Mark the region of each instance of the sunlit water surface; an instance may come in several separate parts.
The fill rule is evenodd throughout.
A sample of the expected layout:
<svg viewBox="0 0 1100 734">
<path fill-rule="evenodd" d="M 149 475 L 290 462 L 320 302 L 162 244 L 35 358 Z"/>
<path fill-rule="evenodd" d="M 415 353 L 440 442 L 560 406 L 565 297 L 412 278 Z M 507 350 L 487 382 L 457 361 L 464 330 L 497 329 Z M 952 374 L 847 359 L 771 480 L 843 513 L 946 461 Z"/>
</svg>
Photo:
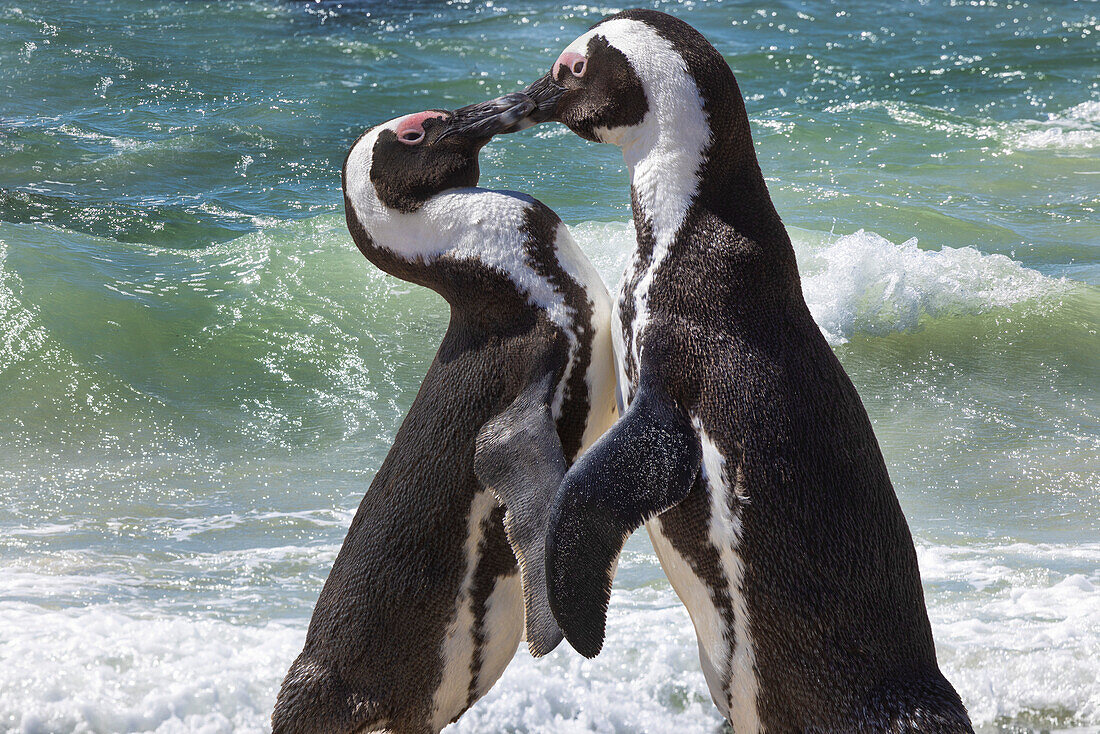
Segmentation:
<svg viewBox="0 0 1100 734">
<path fill-rule="evenodd" d="M 544 72 L 562 46 L 615 6 L 499 1 L 491 3 L 89 2 L 0 2 L 0 544 L 0 729 L 32 731 L 263 731 L 280 681 L 303 641 L 309 614 L 353 513 L 417 388 L 446 324 L 445 305 L 431 293 L 384 276 L 354 251 L 342 220 L 338 170 L 349 144 L 364 128 L 402 113 L 455 105 L 510 91 Z M 810 307 L 864 397 L 915 536 L 941 663 L 983 731 L 1100 728 L 1100 140 L 1097 5 L 1079 2 L 837 0 L 833 2 L 656 3 L 701 28 L 729 60 L 745 94 L 761 164 L 796 245 Z M 701 675 L 690 623 L 641 533 L 629 541 L 616 584 L 604 654 L 586 662 L 564 645 L 542 662 L 521 651 L 497 686 L 451 732 L 714 732 L 720 724 Z M 482 154 L 483 185 L 532 192 L 559 212 L 612 286 L 633 243 L 626 175 L 617 151 L 546 126 L 493 142 Z"/>
</svg>

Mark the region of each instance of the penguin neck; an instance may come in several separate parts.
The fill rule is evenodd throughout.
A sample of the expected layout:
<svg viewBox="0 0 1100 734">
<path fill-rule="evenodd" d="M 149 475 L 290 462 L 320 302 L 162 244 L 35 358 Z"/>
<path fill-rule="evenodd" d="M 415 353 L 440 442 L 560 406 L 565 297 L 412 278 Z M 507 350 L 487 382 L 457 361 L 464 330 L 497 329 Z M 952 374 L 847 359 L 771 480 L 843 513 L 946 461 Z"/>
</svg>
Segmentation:
<svg viewBox="0 0 1100 734">
<path fill-rule="evenodd" d="M 657 244 L 670 243 L 694 209 L 709 213 L 764 250 L 785 250 L 790 248 L 790 243 L 780 219 L 772 203 L 749 136 L 747 121 L 741 126 L 721 125 L 717 134 L 708 126 L 704 135 L 689 135 L 663 126 L 640 130 L 621 142 L 625 162 L 630 172 L 635 219 L 643 218 L 650 224 Z"/>
<path fill-rule="evenodd" d="M 515 314 L 538 307 L 563 329 L 568 328 L 575 309 L 559 291 L 560 281 L 546 276 L 536 257 L 523 243 L 527 236 L 528 216 L 538 202 L 520 193 L 471 188 L 450 190 L 434 197 L 416 212 L 407 215 L 376 207 L 363 216 L 346 193 L 347 224 L 360 251 L 378 268 L 398 278 L 432 289 L 451 305 L 453 323 L 467 330 L 491 334 L 509 333 L 515 329 Z M 556 253 L 552 246 L 543 256 L 552 258 Z M 592 271 L 591 280 L 602 285 L 598 275 Z M 370 232 L 363 222 L 370 222 Z"/>
<path fill-rule="evenodd" d="M 651 228 L 657 247 L 666 246 L 672 242 L 696 199 L 700 186 L 700 176 L 710 135 L 705 112 L 700 105 L 684 105 L 678 109 L 667 100 L 659 101 L 640 125 L 609 131 L 601 136 L 603 140 L 620 145 L 631 178 L 632 198 L 636 223 L 645 220 Z"/>
<path fill-rule="evenodd" d="M 736 247 L 738 258 L 751 257 L 755 269 L 773 270 L 777 279 L 797 279 L 794 253 L 788 235 L 772 203 L 757 160 L 743 98 L 733 73 L 719 56 L 711 66 L 711 72 L 694 75 L 691 84 L 682 82 L 675 94 L 653 88 L 647 89 L 652 108 L 641 125 L 620 130 L 615 142 L 622 147 L 624 159 L 631 172 L 633 213 L 638 226 L 650 225 L 656 249 L 670 246 L 687 221 L 705 217 L 728 231 L 730 236 L 712 238 L 707 251 L 717 255 L 726 247 Z"/>
</svg>

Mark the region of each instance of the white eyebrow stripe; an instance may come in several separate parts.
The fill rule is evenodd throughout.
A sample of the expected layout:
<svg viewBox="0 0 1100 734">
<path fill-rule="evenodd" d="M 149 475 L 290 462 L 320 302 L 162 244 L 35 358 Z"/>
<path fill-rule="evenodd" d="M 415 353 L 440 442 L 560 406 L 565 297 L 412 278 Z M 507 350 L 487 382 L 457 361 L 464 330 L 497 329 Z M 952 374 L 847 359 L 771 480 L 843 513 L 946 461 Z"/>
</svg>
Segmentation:
<svg viewBox="0 0 1100 734">
<path fill-rule="evenodd" d="M 571 333 L 573 328 L 573 315 L 565 302 L 564 294 L 534 269 L 528 260 L 522 231 L 535 200 L 526 194 L 470 187 L 453 189 L 437 194 L 412 213 L 401 212 L 388 207 L 380 201 L 370 175 L 374 147 L 380 131 L 394 128 L 396 119 L 375 127 L 359 140 L 349 155 L 346 171 L 345 189 L 356 217 L 376 247 L 386 249 L 407 261 L 423 260 L 426 264 L 444 255 L 460 260 L 472 261 L 502 273 L 526 296 L 531 304 L 543 309 L 554 323 Z M 583 257 L 567 231 L 555 244 L 568 263 Z"/>
</svg>

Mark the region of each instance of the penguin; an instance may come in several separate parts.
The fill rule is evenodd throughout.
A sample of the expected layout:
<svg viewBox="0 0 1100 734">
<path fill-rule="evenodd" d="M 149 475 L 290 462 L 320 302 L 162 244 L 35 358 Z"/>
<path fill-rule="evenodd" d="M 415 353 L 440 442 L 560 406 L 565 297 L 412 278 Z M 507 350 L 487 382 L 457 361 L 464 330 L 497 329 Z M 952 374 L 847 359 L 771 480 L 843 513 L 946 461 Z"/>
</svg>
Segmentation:
<svg viewBox="0 0 1100 734">
<path fill-rule="evenodd" d="M 478 153 L 488 139 L 527 111 L 528 101 L 515 95 L 455 111 L 430 110 L 394 119 L 368 130 L 352 146 L 342 169 L 346 221 L 355 244 L 370 262 L 387 273 L 438 292 L 451 307 L 447 331 L 391 448 L 363 498 L 314 609 L 305 644 L 283 682 L 271 720 L 275 734 L 362 732 L 433 734 L 455 720 L 490 689 L 511 660 L 524 633 L 533 656 L 549 653 L 562 638 L 546 602 L 543 547 L 549 505 L 568 466 L 616 419 L 615 381 L 610 333 L 611 299 L 602 281 L 558 217 L 542 203 L 524 194 L 478 188 Z"/>
<path fill-rule="evenodd" d="M 864 405 L 805 304 L 792 243 L 772 202 L 756 157 L 744 103 L 734 75 L 720 53 L 687 23 L 653 10 L 630 10 L 607 17 L 570 44 L 527 93 L 537 107 L 514 130 L 547 120 L 559 121 L 587 140 L 619 145 L 629 170 L 637 246 L 622 278 L 612 316 L 622 418 L 569 469 L 552 504 L 544 554 L 551 609 L 571 645 L 585 656 L 596 656 L 602 647 L 612 578 L 625 539 L 644 522 L 663 568 L 696 627 L 701 666 L 713 700 L 737 734 L 764 732 L 972 732 L 970 720 L 957 692 L 939 670 L 912 539 Z"/>
</svg>

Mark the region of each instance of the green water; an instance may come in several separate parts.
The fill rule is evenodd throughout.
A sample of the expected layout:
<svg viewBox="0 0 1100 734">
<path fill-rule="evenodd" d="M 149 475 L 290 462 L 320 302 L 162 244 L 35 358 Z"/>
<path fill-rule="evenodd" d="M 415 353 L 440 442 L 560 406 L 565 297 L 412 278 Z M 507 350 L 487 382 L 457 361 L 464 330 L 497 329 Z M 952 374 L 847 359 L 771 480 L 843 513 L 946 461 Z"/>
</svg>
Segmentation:
<svg viewBox="0 0 1100 734">
<path fill-rule="evenodd" d="M 402 113 L 466 103 L 519 88 L 545 71 L 562 47 L 614 7 L 536 3 L 160 2 L 0 2 L 0 504 L 0 731 L 264 730 L 277 685 L 302 643 L 309 614 L 356 505 L 384 455 L 446 326 L 446 309 L 437 296 L 380 274 L 354 250 L 341 213 L 339 173 L 345 151 L 364 128 Z M 656 3 L 704 30 L 738 75 L 772 197 L 794 236 L 809 305 L 867 404 L 914 534 L 942 666 L 983 730 L 1100 728 L 1100 63 L 1100 13 L 1091 2 L 838 2 Z M 538 663 L 521 652 L 496 688 L 452 728 L 460 732 L 714 732 L 719 722 L 698 669 L 694 637 L 643 536 L 634 537 L 622 562 L 603 656 L 587 662 L 564 648 Z M 559 212 L 611 285 L 633 243 L 626 175 L 617 149 L 589 144 L 556 125 L 496 140 L 482 154 L 482 185 L 531 192 Z"/>
</svg>

